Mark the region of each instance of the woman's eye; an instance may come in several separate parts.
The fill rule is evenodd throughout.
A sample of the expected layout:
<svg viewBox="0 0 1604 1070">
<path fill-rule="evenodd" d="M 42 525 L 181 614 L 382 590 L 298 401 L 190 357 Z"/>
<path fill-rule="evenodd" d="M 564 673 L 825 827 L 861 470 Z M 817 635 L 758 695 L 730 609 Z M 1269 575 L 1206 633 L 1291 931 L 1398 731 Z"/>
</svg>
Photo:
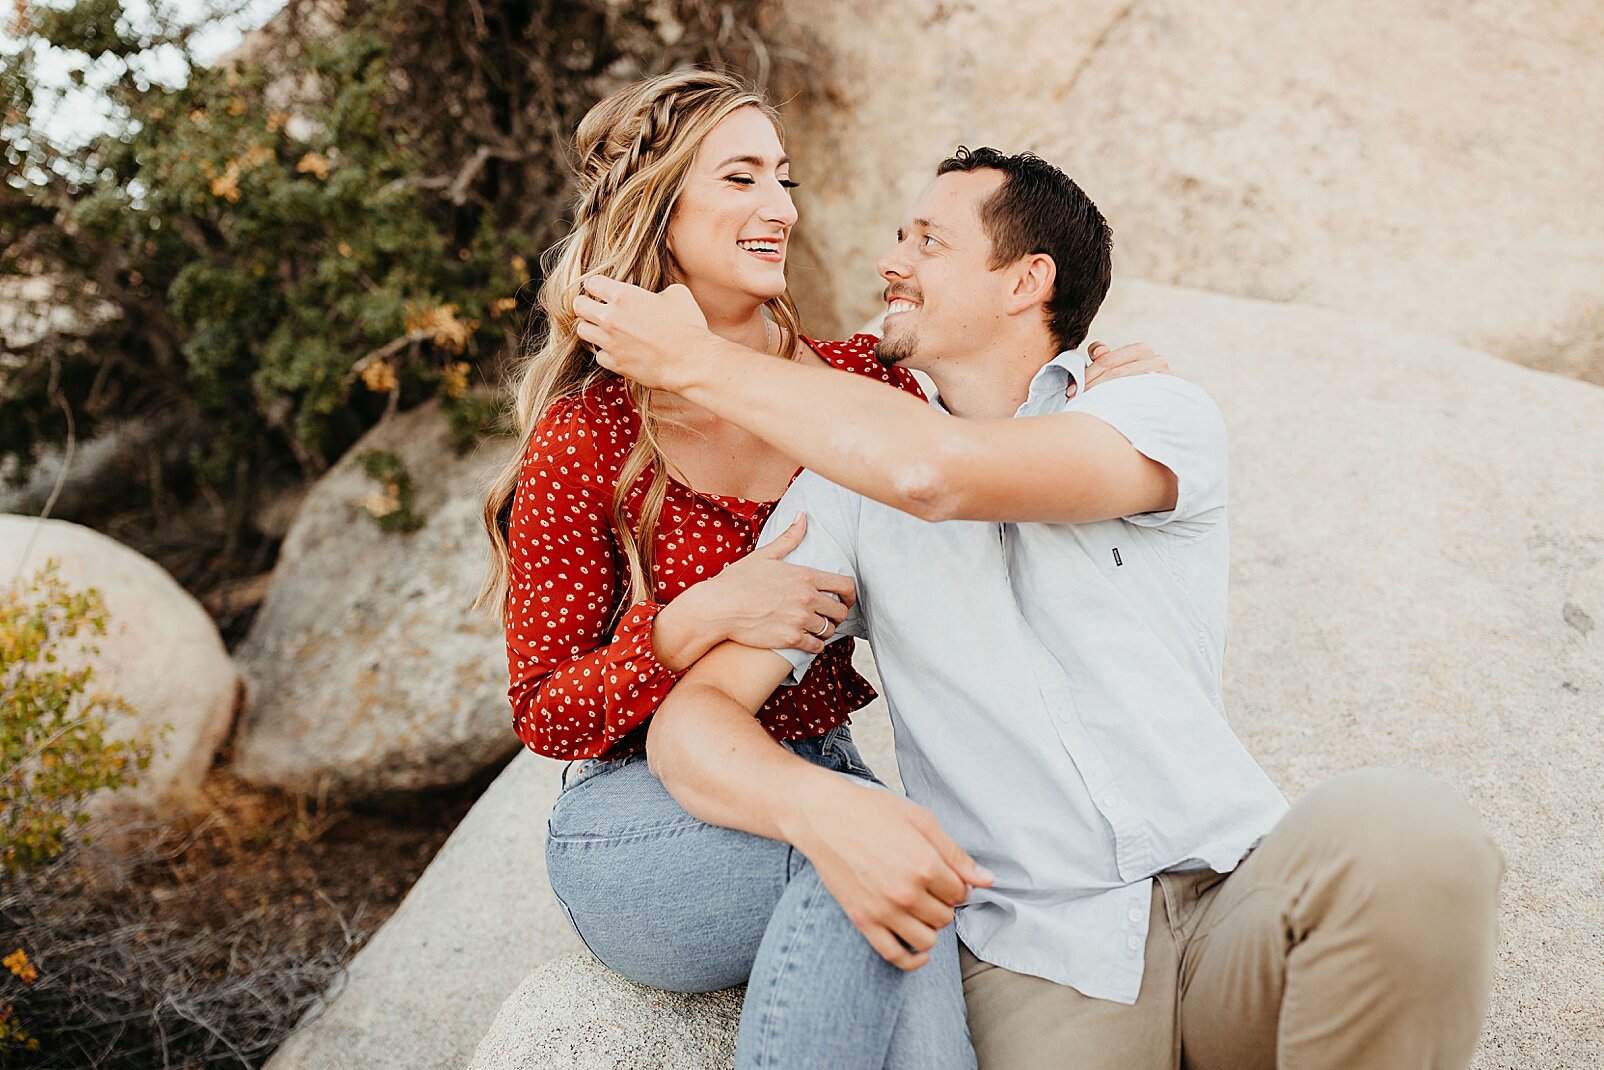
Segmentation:
<svg viewBox="0 0 1604 1070">
<path fill-rule="evenodd" d="M 749 186 L 754 184 L 754 179 L 749 176 L 743 175 L 735 175 L 727 177 L 727 181 Z"/>
<path fill-rule="evenodd" d="M 779 180 L 782 187 L 788 189 L 794 189 L 799 187 L 800 183 L 787 178 Z"/>
</svg>

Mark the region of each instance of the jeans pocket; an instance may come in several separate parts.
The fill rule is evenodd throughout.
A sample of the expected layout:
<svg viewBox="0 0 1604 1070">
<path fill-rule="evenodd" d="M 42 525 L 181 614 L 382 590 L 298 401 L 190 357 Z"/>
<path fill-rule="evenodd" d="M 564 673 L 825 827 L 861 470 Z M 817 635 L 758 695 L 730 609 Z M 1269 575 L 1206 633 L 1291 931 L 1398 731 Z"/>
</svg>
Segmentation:
<svg viewBox="0 0 1604 1070">
<path fill-rule="evenodd" d="M 824 734 L 822 750 L 831 760 L 831 767 L 854 776 L 880 783 L 879 779 L 868 766 L 853 742 L 848 725 L 843 724 L 829 730 Z"/>
</svg>

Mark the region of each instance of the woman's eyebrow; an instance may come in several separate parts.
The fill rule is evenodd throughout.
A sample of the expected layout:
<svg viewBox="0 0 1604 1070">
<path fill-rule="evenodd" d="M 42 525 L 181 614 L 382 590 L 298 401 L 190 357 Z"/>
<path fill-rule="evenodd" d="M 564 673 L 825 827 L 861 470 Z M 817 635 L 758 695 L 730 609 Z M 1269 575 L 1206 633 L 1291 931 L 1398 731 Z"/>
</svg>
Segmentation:
<svg viewBox="0 0 1604 1070">
<path fill-rule="evenodd" d="M 759 167 L 765 166 L 767 162 L 763 157 L 751 155 L 736 155 L 718 164 L 716 169 L 722 169 L 733 164 L 741 163 Z M 788 165 L 791 161 L 789 156 L 782 156 L 775 165 L 776 168 Z"/>
</svg>

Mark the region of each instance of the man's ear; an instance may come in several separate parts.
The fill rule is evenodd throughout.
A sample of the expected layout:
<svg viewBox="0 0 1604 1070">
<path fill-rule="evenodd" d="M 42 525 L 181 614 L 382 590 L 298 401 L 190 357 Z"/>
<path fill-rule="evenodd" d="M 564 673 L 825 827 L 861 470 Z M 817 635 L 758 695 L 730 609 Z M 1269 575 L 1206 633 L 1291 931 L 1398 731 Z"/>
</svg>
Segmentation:
<svg viewBox="0 0 1604 1070">
<path fill-rule="evenodd" d="M 1035 253 L 1019 258 L 1012 270 L 1012 283 L 1006 310 L 1009 315 L 1014 315 L 1045 304 L 1052 297 L 1056 276 L 1056 265 L 1051 256 L 1044 253 Z"/>
</svg>

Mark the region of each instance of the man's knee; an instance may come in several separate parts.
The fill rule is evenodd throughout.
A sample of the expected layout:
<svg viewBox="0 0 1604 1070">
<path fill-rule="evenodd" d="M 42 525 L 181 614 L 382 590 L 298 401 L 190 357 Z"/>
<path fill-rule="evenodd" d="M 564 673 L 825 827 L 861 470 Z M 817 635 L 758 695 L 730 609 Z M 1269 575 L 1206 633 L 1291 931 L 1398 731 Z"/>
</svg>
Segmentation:
<svg viewBox="0 0 1604 1070">
<path fill-rule="evenodd" d="M 1321 844 L 1331 882 L 1330 894 L 1346 901 L 1344 908 L 1331 905 L 1379 947 L 1391 945 L 1406 959 L 1425 953 L 1444 966 L 1454 955 L 1442 955 L 1446 946 L 1458 946 L 1464 953 L 1461 968 L 1488 957 L 1496 937 L 1498 887 L 1504 870 L 1503 858 L 1478 815 L 1452 787 L 1436 777 L 1404 770 L 1368 769 L 1342 775 L 1315 787 L 1304 800 L 1303 834 Z"/>
<path fill-rule="evenodd" d="M 1504 860 L 1479 816 L 1456 790 L 1437 777 L 1415 771 L 1392 769 L 1365 769 L 1339 775 L 1315 787 L 1299 804 L 1309 831 L 1337 847 L 1376 882 L 1438 880 L 1481 887 L 1497 886 L 1504 869 Z"/>
</svg>

